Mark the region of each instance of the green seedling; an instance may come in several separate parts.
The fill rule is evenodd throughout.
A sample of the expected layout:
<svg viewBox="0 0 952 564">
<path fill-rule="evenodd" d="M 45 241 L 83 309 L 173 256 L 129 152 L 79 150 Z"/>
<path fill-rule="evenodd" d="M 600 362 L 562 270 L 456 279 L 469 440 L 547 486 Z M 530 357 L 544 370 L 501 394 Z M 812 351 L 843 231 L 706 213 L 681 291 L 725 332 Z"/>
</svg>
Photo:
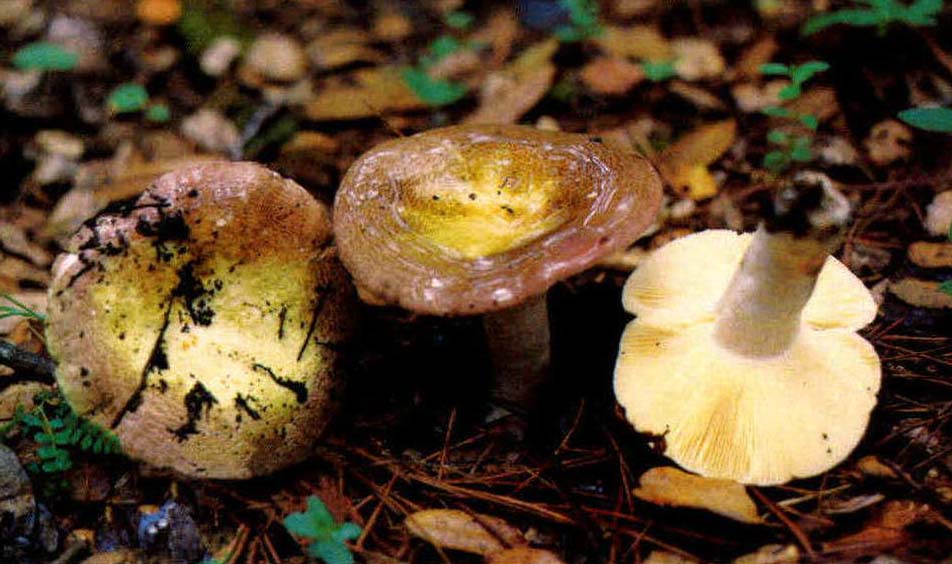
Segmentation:
<svg viewBox="0 0 952 564">
<path fill-rule="evenodd" d="M 22 70 L 57 71 L 68 71 L 75 68 L 79 59 L 78 55 L 69 51 L 58 45 L 47 42 L 33 42 L 19 49 L 12 58 L 15 67 Z"/>
<path fill-rule="evenodd" d="M 561 42 L 576 42 L 597 37 L 603 33 L 603 29 L 599 19 L 599 4 L 594 0 L 560 0 L 559 5 L 568 12 L 569 22 L 555 29 L 554 34 Z"/>
<path fill-rule="evenodd" d="M 150 121 L 159 122 L 167 122 L 171 116 L 170 110 L 166 105 L 158 103 L 151 103 L 148 92 L 143 86 L 133 83 L 125 83 L 112 90 L 107 99 L 107 106 L 112 113 L 117 114 L 144 112 L 144 116 Z"/>
<path fill-rule="evenodd" d="M 952 108 L 933 107 L 935 108 L 913 108 L 902 111 L 898 114 L 899 119 L 912 126 L 927 131 L 945 133 L 952 133 Z"/>
<path fill-rule="evenodd" d="M 38 446 L 36 453 L 39 460 L 26 465 L 27 470 L 34 474 L 59 474 L 71 468 L 73 464 L 73 454 L 78 451 L 87 452 L 99 455 L 117 454 L 121 452 L 119 440 L 115 434 L 87 420 L 76 415 L 58 392 L 49 391 L 37 394 L 34 398 L 34 407 L 27 411 L 22 404 L 17 406 L 13 418 L 0 428 L 0 439 L 6 441 L 15 432 L 34 441 Z"/>
<path fill-rule="evenodd" d="M 669 60 L 667 61 L 643 61 L 641 65 L 647 79 L 653 82 L 662 82 L 676 76 L 675 61 Z"/>
<path fill-rule="evenodd" d="M 775 128 L 768 132 L 767 141 L 775 147 L 764 156 L 763 166 L 775 174 L 780 174 L 796 162 L 810 162 L 814 157 L 812 149 L 813 141 L 813 133 L 819 126 L 819 119 L 811 114 L 801 114 L 780 106 L 770 106 L 763 109 L 762 113 L 772 118 L 783 120 L 789 125 L 798 124 L 806 129 L 810 133 L 801 135 L 790 134 L 781 129 Z M 769 76 L 785 76 L 792 82 L 782 89 L 777 96 L 784 102 L 795 100 L 801 96 L 804 84 L 818 73 L 830 69 L 829 64 L 821 61 L 810 61 L 801 65 L 788 65 L 780 63 L 767 63 L 760 67 L 761 74 Z"/>
<path fill-rule="evenodd" d="M 445 22 L 449 27 L 460 30 L 465 30 L 470 28 L 476 19 L 471 13 L 463 11 L 453 11 L 445 16 Z"/>
<path fill-rule="evenodd" d="M 856 0 L 858 4 L 863 4 L 867 7 L 860 7 L 840 10 L 819 14 L 809 19 L 801 29 L 801 34 L 807 36 L 834 25 L 849 25 L 855 27 L 877 27 L 880 33 L 884 32 L 889 25 L 895 23 L 902 23 L 912 26 L 933 26 L 937 24 L 936 17 L 941 11 L 943 6 L 942 0 L 915 0 L 909 3 L 898 0 Z"/>
<path fill-rule="evenodd" d="M 0 319 L 17 316 L 36 320 L 42 323 L 46 322 L 46 316 L 36 311 L 14 298 L 9 294 L 0 292 L 0 298 L 12 305 L 0 305 Z"/>
<path fill-rule="evenodd" d="M 418 64 L 412 67 L 405 68 L 402 73 L 403 80 L 414 92 L 418 97 L 429 105 L 437 107 L 454 103 L 465 96 L 468 90 L 466 85 L 458 82 L 432 77 L 429 72 L 431 68 L 446 57 L 463 49 L 464 45 L 454 37 L 449 35 L 441 35 L 429 45 L 426 52 L 420 58 Z"/>
<path fill-rule="evenodd" d="M 361 528 L 353 522 L 338 524 L 323 502 L 317 496 L 309 496 L 307 500 L 307 509 L 303 512 L 290 514 L 284 520 L 284 526 L 291 533 L 311 540 L 308 550 L 308 555 L 322 560 L 327 564 L 353 564 L 355 558 L 345 541 L 357 539 L 361 533 Z"/>
</svg>

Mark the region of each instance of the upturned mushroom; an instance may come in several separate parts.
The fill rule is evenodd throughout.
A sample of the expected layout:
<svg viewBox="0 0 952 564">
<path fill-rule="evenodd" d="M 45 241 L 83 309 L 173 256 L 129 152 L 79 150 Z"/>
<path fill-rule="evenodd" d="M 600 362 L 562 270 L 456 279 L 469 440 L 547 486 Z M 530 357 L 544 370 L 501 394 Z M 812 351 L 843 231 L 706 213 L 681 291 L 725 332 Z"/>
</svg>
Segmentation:
<svg viewBox="0 0 952 564">
<path fill-rule="evenodd" d="M 615 394 L 637 431 L 662 436 L 666 455 L 688 470 L 707 476 L 762 486 L 820 474 L 848 456 L 864 434 L 880 383 L 880 362 L 873 347 L 855 332 L 874 320 L 878 307 L 861 281 L 829 253 L 837 247 L 850 207 L 843 196 L 811 176 L 800 176 L 795 185 L 782 191 L 773 214 L 751 235 L 713 229 L 678 239 L 656 251 L 631 275 L 624 288 L 624 307 L 638 317 L 624 330 L 615 371 Z"/>
<path fill-rule="evenodd" d="M 442 316 L 483 314 L 496 380 L 494 395 L 502 402 L 524 407 L 548 367 L 550 355 L 546 290 L 558 281 L 586 269 L 604 255 L 628 246 L 650 225 L 660 207 L 661 181 L 648 161 L 636 155 L 619 153 L 584 135 L 544 131 L 518 126 L 459 126 L 433 130 L 381 144 L 359 158 L 346 173 L 335 200 L 334 229 L 342 260 L 354 278 L 360 294 L 369 303 L 396 305 L 419 313 Z"/>
<path fill-rule="evenodd" d="M 180 170 L 160 177 L 129 209 L 96 217 L 80 229 L 54 265 L 47 333 L 48 348 L 57 362 L 56 377 L 63 394 L 77 413 L 117 433 L 125 453 L 136 459 L 192 477 L 237 479 L 266 474 L 304 459 L 332 412 L 341 344 L 350 334 L 350 306 L 356 297 L 332 246 L 330 212 L 297 184 L 253 163 L 211 163 Z"/>
</svg>

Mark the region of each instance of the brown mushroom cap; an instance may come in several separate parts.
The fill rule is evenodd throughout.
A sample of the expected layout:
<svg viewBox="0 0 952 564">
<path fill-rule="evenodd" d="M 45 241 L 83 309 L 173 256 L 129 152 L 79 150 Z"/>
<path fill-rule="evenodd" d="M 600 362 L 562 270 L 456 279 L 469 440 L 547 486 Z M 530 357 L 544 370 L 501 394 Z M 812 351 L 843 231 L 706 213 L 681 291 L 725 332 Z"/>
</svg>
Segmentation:
<svg viewBox="0 0 952 564">
<path fill-rule="evenodd" d="M 57 258 L 51 290 L 47 340 L 51 354 L 58 360 L 57 381 L 75 412 L 117 432 L 124 450 L 131 457 L 193 477 L 244 478 L 268 473 L 304 458 L 330 416 L 339 354 L 337 347 L 349 334 L 348 310 L 354 293 L 332 248 L 329 212 L 300 186 L 252 163 L 210 163 L 163 175 L 126 211 L 93 219 L 73 237 L 69 251 Z"/>
<path fill-rule="evenodd" d="M 522 126 L 459 126 L 433 130 L 383 143 L 362 156 L 349 169 L 336 196 L 334 228 L 341 257 L 363 294 L 376 301 L 436 315 L 475 314 L 508 308 L 541 293 L 560 280 L 588 268 L 603 255 L 625 247 L 646 230 L 660 206 L 662 184 L 650 163 L 639 155 L 619 153 L 584 135 L 542 131 Z"/>
</svg>

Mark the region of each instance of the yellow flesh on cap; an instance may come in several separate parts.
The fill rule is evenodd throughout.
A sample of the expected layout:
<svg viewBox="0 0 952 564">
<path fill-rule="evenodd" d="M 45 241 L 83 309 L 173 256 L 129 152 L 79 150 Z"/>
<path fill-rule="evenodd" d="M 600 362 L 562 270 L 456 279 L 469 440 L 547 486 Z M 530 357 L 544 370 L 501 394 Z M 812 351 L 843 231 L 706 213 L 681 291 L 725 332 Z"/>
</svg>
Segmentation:
<svg viewBox="0 0 952 564">
<path fill-rule="evenodd" d="M 458 150 L 457 159 L 433 175 L 426 175 L 411 187 L 398 209 L 400 215 L 413 232 L 434 244 L 458 254 L 462 258 L 470 260 L 491 256 L 517 248 L 556 229 L 568 219 L 564 209 L 568 207 L 560 199 L 566 191 L 561 189 L 558 169 L 530 147 L 515 144 L 495 142 L 463 147 Z"/>
<path fill-rule="evenodd" d="M 752 484 L 767 485 L 819 474 L 845 458 L 862 438 L 879 389 L 880 363 L 873 346 L 853 332 L 874 319 L 877 306 L 864 286 L 844 265 L 829 257 L 820 274 L 815 289 L 802 314 L 803 326 L 787 351 L 773 357 L 748 357 L 726 350 L 713 338 L 716 307 L 752 238 L 727 231 L 706 231 L 677 240 L 652 254 L 630 278 L 624 289 L 624 307 L 639 316 L 624 331 L 615 372 L 615 393 L 628 418 L 639 431 L 664 436 L 667 456 L 687 469 L 703 475 Z"/>
</svg>

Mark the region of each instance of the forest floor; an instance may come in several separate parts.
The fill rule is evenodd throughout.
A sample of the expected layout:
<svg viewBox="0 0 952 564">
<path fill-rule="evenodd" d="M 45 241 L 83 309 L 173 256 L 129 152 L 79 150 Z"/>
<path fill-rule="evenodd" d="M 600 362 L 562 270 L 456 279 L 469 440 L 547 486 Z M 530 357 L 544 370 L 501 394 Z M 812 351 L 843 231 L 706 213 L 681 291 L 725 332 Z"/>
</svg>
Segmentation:
<svg viewBox="0 0 952 564">
<path fill-rule="evenodd" d="M 258 161 L 299 183 L 328 204 L 343 174 L 359 154 L 390 138 L 468 121 L 526 124 L 594 135 L 620 151 L 640 151 L 656 163 L 666 183 L 665 209 L 653 229 L 626 252 L 552 288 L 549 298 L 553 337 L 553 370 L 527 426 L 516 417 L 487 420 L 488 361 L 478 318 L 437 319 L 366 306 L 343 408 L 309 460 L 271 476 L 240 482 L 192 481 L 158 473 L 125 457 L 70 446 L 55 465 L 22 424 L 23 412 L 65 418 L 60 398 L 49 380 L 0 368 L 0 419 L 8 421 L 4 442 L 28 470 L 29 484 L 17 486 L 17 461 L 0 463 L 0 560 L 7 562 L 306 562 L 308 540 L 289 533 L 282 522 L 317 495 L 336 520 L 362 527 L 339 562 L 405 563 L 841 562 L 909 563 L 952 562 L 952 297 L 940 285 L 951 278 L 952 135 L 911 126 L 896 116 L 907 108 L 952 105 L 952 12 L 918 0 L 923 18 L 872 25 L 862 16 L 804 34 L 810 16 L 903 3 L 825 1 L 605 0 L 596 11 L 584 0 L 525 0 L 513 4 L 434 0 L 345 4 L 334 0 L 57 0 L 0 0 L 0 291 L 40 314 L 45 313 L 51 263 L 73 231 L 102 208 L 137 196 L 160 174 L 210 158 Z M 634 431 L 615 402 L 611 380 L 621 331 L 632 317 L 621 308 L 621 286 L 646 251 L 705 228 L 753 231 L 776 183 L 806 169 L 825 173 L 854 206 L 855 218 L 837 255 L 873 292 L 881 306 L 875 321 L 860 333 L 874 345 L 882 361 L 882 387 L 865 436 L 850 458 L 822 475 L 772 487 L 750 487 L 692 508 L 665 506 L 634 492 L 646 470 L 671 464 L 656 443 Z M 42 320 L 12 316 L 0 319 L 0 337 L 43 356 Z M 739 495 L 757 509 L 746 522 L 722 515 Z M 408 528 L 407 518 L 423 510 L 442 510 Z"/>
</svg>

